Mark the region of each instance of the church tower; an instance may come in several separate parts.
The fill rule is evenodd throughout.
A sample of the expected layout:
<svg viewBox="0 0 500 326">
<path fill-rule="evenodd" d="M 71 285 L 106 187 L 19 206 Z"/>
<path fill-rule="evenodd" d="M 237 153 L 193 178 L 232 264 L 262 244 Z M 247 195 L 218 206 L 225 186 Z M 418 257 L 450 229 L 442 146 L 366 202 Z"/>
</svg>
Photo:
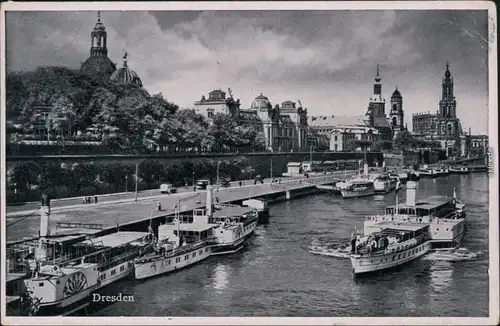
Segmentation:
<svg viewBox="0 0 500 326">
<path fill-rule="evenodd" d="M 454 88 L 453 90 L 454 84 L 453 79 L 449 70 L 449 64 L 447 61 L 446 65 L 446 69 L 444 77 L 442 80 L 442 95 L 441 99 L 439 103 L 439 113 L 440 117 L 456 117 L 456 102 L 454 94 Z"/>
<path fill-rule="evenodd" d="M 107 34 L 105 26 L 101 21 L 100 12 L 98 12 L 98 20 L 91 34 L 91 38 L 90 57 L 81 65 L 81 72 L 88 75 L 109 78 L 112 73 L 116 70 L 116 66 L 107 56 L 108 51 L 107 46 Z"/>
<path fill-rule="evenodd" d="M 379 74 L 379 65 L 377 65 L 377 74 L 375 78 L 375 81 L 373 94 L 370 99 L 370 103 L 373 110 L 373 113 L 374 117 L 384 117 L 385 119 L 385 100 L 382 96 L 382 91 L 381 78 Z"/>
<path fill-rule="evenodd" d="M 389 116 L 389 122 L 392 130 L 397 131 L 404 130 L 404 120 L 403 101 L 402 97 L 397 87 L 396 88 L 391 97 L 391 108 Z"/>
</svg>

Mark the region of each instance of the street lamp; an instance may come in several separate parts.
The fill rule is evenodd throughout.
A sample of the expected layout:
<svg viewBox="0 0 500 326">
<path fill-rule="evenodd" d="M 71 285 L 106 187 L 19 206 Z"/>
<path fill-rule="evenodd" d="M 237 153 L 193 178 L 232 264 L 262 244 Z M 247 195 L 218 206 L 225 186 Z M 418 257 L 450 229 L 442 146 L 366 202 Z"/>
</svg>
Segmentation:
<svg viewBox="0 0 500 326">
<path fill-rule="evenodd" d="M 125 186 L 126 190 L 125 188 L 125 193 L 129 192 L 128 191 L 128 175 L 126 175 L 125 178 L 126 182 Z"/>
<path fill-rule="evenodd" d="M 218 159 L 217 164 L 217 191 L 219 191 L 219 170 L 220 162 Z"/>
<path fill-rule="evenodd" d="M 193 170 L 192 175 L 192 184 L 194 187 L 195 183 L 195 173 Z"/>
</svg>

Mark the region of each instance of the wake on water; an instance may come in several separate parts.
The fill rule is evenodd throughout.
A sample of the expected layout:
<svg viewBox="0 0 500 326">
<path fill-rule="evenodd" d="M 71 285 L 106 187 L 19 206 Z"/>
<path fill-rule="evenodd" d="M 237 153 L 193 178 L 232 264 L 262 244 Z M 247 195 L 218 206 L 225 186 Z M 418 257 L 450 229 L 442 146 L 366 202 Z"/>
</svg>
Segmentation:
<svg viewBox="0 0 500 326">
<path fill-rule="evenodd" d="M 309 252 L 313 254 L 333 257 L 340 258 L 349 258 L 350 254 L 350 245 L 349 241 L 345 241 L 338 243 L 333 242 L 329 243 L 322 242 L 318 239 L 313 239 L 312 243 L 308 248 Z"/>
<path fill-rule="evenodd" d="M 478 257 L 482 253 L 481 251 L 477 252 L 472 252 L 466 248 L 462 248 L 434 251 L 426 255 L 422 258 L 426 260 L 439 261 L 451 261 L 449 262 L 467 261 L 472 260 Z"/>
<path fill-rule="evenodd" d="M 312 244 L 308 247 L 308 251 L 312 254 L 346 259 L 350 257 L 350 244 L 348 240 L 337 242 L 328 242 L 317 239 L 313 239 Z M 471 260 L 476 258 L 483 252 L 472 252 L 465 248 L 459 248 L 457 249 L 443 250 L 430 252 L 422 257 L 422 259 L 436 261 L 447 261 L 454 262 Z"/>
</svg>

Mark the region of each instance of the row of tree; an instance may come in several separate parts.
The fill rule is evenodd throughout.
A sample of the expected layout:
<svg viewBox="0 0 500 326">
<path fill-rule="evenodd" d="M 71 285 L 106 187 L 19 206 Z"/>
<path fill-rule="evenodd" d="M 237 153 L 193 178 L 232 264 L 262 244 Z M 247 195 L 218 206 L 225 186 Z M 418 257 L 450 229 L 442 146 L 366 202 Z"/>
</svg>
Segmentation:
<svg viewBox="0 0 500 326">
<path fill-rule="evenodd" d="M 62 198 L 131 191 L 135 191 L 136 165 L 132 164 L 115 163 L 106 165 L 91 163 L 60 164 L 45 162 L 35 162 L 29 161 L 7 170 L 7 200 L 9 204 L 21 202 L 38 201 L 42 193 L 47 193 L 53 198 Z M 161 183 L 171 183 L 178 187 L 187 185 L 191 186 L 198 179 L 211 179 L 215 184 L 218 170 L 220 178 L 228 178 L 232 180 L 255 177 L 250 173 L 255 171 L 243 157 L 229 161 L 221 161 L 205 159 L 196 161 L 187 159 L 166 163 L 155 160 L 144 160 L 138 164 L 138 190 L 153 189 L 159 189 Z"/>
<path fill-rule="evenodd" d="M 38 123 L 43 122 L 47 130 L 54 133 L 53 137 L 61 139 L 74 138 L 77 134 L 88 133 L 90 126 L 104 144 L 123 149 L 134 149 L 141 151 L 160 148 L 165 151 L 175 152 L 188 150 L 193 151 L 259 151 L 265 149 L 266 144 L 264 135 L 251 127 L 237 125 L 229 116 L 218 114 L 213 118 L 213 123 L 209 123 L 204 117 L 193 110 L 179 110 L 178 106 L 166 100 L 161 94 L 151 95 L 143 88 L 135 85 L 116 84 L 106 80 L 91 77 L 66 68 L 52 67 L 29 72 L 7 74 L 7 119 L 14 120 L 23 126 L 23 133 L 34 133 Z M 41 112 L 40 107 L 50 108 L 48 114 Z"/>
<path fill-rule="evenodd" d="M 436 150 L 441 148 L 441 145 L 439 141 L 427 141 L 416 138 L 411 132 L 405 130 L 397 133 L 393 141 L 389 140 L 380 140 L 375 143 L 369 140 L 353 140 L 352 143 L 353 147 L 358 148 L 365 149 L 369 148 L 373 151 L 410 150 L 421 149 L 425 149 Z"/>
</svg>

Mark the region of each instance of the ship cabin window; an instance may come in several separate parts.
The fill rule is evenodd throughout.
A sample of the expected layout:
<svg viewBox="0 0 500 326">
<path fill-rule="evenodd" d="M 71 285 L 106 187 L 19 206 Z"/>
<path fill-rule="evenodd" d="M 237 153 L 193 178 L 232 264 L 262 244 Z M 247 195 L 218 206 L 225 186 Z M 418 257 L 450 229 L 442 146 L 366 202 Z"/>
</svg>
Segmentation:
<svg viewBox="0 0 500 326">
<path fill-rule="evenodd" d="M 43 287 L 44 286 L 44 282 L 40 282 L 39 285 L 39 287 Z"/>
<path fill-rule="evenodd" d="M 185 255 L 184 258 L 184 260 L 188 260 L 189 259 L 189 255 Z"/>
<path fill-rule="evenodd" d="M 171 263 L 171 261 L 169 259 L 167 262 L 167 265 L 170 265 Z"/>
<path fill-rule="evenodd" d="M 405 252 L 403 255 L 403 258 L 405 258 L 406 254 Z"/>
<path fill-rule="evenodd" d="M 401 254 L 398 255 L 398 260 L 401 258 Z"/>
<path fill-rule="evenodd" d="M 199 253 L 199 255 L 202 255 L 203 254 L 203 250 L 200 250 Z"/>
<path fill-rule="evenodd" d="M 195 251 L 192 255 L 193 258 L 196 257 L 196 253 Z"/>
<path fill-rule="evenodd" d="M 208 252 L 210 250 L 207 248 L 205 248 L 205 252 Z"/>
<path fill-rule="evenodd" d="M 116 274 L 116 270 L 112 270 L 111 272 L 111 276 L 115 275 Z"/>
<path fill-rule="evenodd" d="M 181 259 L 182 258 L 178 257 L 176 259 L 176 263 L 179 263 Z"/>
<path fill-rule="evenodd" d="M 394 261 L 396 257 L 395 255 L 392 257 L 392 261 Z"/>
<path fill-rule="evenodd" d="M 120 271 L 122 271 L 126 268 L 123 266 L 122 266 L 120 267 Z"/>
</svg>

